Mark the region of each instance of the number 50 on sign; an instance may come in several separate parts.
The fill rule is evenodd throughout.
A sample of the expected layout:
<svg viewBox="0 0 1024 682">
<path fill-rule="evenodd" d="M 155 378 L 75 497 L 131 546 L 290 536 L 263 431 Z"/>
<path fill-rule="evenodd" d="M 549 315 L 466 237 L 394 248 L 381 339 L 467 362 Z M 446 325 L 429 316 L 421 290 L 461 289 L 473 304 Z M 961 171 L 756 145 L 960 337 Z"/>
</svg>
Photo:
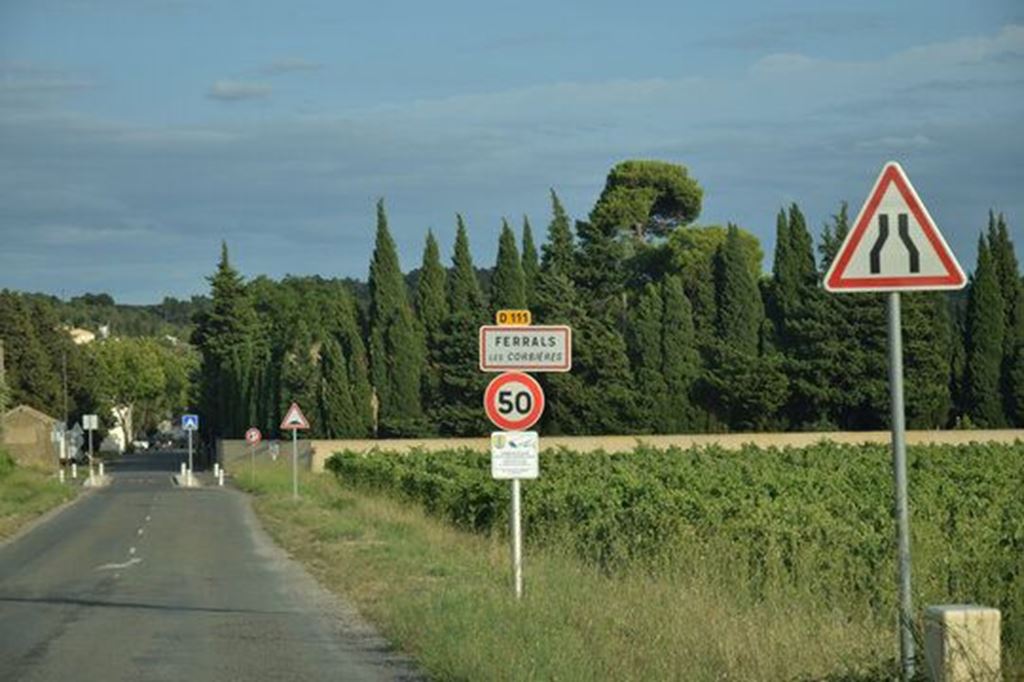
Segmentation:
<svg viewBox="0 0 1024 682">
<path fill-rule="evenodd" d="M 538 421 L 544 410 L 544 394 L 538 382 L 531 376 L 518 372 L 509 372 L 500 375 L 490 382 L 484 396 L 484 405 L 488 418 L 498 427 L 507 431 L 520 431 L 528 428 Z"/>
</svg>

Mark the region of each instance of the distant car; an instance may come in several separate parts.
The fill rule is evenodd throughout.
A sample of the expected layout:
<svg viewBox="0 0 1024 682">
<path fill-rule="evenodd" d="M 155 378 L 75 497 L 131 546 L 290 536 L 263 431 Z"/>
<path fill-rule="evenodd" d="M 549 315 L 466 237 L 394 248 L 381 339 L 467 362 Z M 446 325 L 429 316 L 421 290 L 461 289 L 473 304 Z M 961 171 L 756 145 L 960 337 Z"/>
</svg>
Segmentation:
<svg viewBox="0 0 1024 682">
<path fill-rule="evenodd" d="M 136 440 L 131 443 L 133 450 L 137 451 L 141 451 L 148 450 L 150 446 L 149 442 L 145 440 Z"/>
</svg>

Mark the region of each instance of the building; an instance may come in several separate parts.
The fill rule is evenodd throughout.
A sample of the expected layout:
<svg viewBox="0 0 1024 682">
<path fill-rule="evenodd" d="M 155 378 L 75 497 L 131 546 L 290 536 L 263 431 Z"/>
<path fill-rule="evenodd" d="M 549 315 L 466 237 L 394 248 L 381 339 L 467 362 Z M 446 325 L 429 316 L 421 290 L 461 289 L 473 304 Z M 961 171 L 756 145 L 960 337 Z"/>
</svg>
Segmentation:
<svg viewBox="0 0 1024 682">
<path fill-rule="evenodd" d="M 2 418 L 2 441 L 4 449 L 20 464 L 29 464 L 42 467 L 56 467 L 58 460 L 57 445 L 53 440 L 54 428 L 59 421 L 27 405 L 20 405 L 3 414 Z"/>
<path fill-rule="evenodd" d="M 96 334 L 86 329 L 78 328 L 72 328 L 67 331 L 76 345 L 82 345 L 90 343 L 94 341 L 96 337 Z"/>
</svg>

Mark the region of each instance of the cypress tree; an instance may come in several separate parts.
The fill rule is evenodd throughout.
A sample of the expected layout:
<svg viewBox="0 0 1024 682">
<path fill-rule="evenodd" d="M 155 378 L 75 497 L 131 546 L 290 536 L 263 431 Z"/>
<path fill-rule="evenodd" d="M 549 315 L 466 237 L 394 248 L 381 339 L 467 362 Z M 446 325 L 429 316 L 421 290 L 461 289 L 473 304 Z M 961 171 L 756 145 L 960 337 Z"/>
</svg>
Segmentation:
<svg viewBox="0 0 1024 682">
<path fill-rule="evenodd" d="M 633 370 L 639 389 L 637 393 L 637 404 L 641 421 L 637 426 L 646 431 L 662 431 L 669 419 L 668 391 L 664 374 L 663 324 L 664 306 L 660 287 L 649 282 L 643 289 L 631 311 L 628 339 L 630 355 L 633 359 Z"/>
<path fill-rule="evenodd" d="M 424 331 L 428 347 L 437 343 L 440 337 L 442 324 L 448 313 L 448 303 L 446 297 L 446 274 L 440 260 L 439 248 L 432 231 L 428 231 L 422 261 L 416 294 L 416 311 L 418 319 Z"/>
<path fill-rule="evenodd" d="M 331 438 L 362 437 L 365 432 L 354 403 L 350 385 L 348 368 L 340 343 L 329 335 L 322 345 L 320 356 L 320 375 L 318 403 L 320 412 L 320 429 L 324 437 Z"/>
<path fill-rule="evenodd" d="M 478 368 L 478 329 L 486 319 L 486 310 L 470 251 L 467 231 L 462 217 L 458 215 L 456 239 L 453 251 L 453 265 L 448 276 L 448 298 L 449 314 L 444 326 L 444 338 L 439 358 L 441 400 L 434 407 L 432 418 L 442 435 L 479 435 L 486 432 L 487 424 L 480 406 L 487 378 Z"/>
<path fill-rule="evenodd" d="M 432 233 L 428 231 L 417 288 L 417 311 L 419 322 L 423 330 L 426 344 L 426 360 L 423 381 L 424 405 L 430 406 L 438 403 L 441 398 L 440 392 L 441 370 L 440 364 L 444 341 L 444 325 L 449 313 L 446 291 L 446 272 L 441 264 L 438 245 Z"/>
<path fill-rule="evenodd" d="M 720 339 L 731 348 L 739 352 L 756 355 L 759 348 L 761 325 L 764 318 L 764 310 L 757 281 L 747 266 L 737 226 L 730 224 L 725 241 L 717 255 L 715 273 L 716 299 L 718 316 L 717 325 Z"/>
<path fill-rule="evenodd" d="M 575 245 L 569 218 L 554 189 L 550 190 L 553 216 L 548 228 L 547 241 L 542 247 L 542 256 L 541 265 L 544 270 L 558 272 L 570 278 L 575 278 L 576 260 Z"/>
<path fill-rule="evenodd" d="M 658 426 L 660 431 L 666 433 L 678 433 L 698 430 L 703 420 L 693 398 L 694 390 L 701 373 L 701 359 L 697 347 L 690 303 L 686 296 L 680 279 L 676 276 L 668 276 L 662 282 L 663 313 L 661 342 L 662 346 L 662 372 L 667 392 L 666 407 L 663 420 Z"/>
<path fill-rule="evenodd" d="M 996 428 L 1004 426 L 1005 422 L 1000 390 L 1001 369 L 1003 350 L 1004 326 L 1003 314 L 1004 306 L 1002 294 L 999 287 L 998 274 L 986 239 L 983 235 L 979 240 L 977 265 L 971 281 L 968 297 L 967 322 L 967 358 L 965 372 L 965 386 L 966 412 L 975 424 L 985 427 Z"/>
<path fill-rule="evenodd" d="M 1003 214 L 996 215 L 989 211 L 988 241 L 1003 300 L 1004 341 L 1000 381 L 1000 390 L 1003 396 L 1004 410 L 1010 423 L 1019 424 L 1024 406 L 1017 397 L 1021 391 L 1015 379 L 1019 375 L 1022 356 L 1021 351 L 1024 341 L 1024 291 L 1022 287 L 1017 259 Z"/>
<path fill-rule="evenodd" d="M 412 435 L 422 431 L 421 381 L 425 354 L 422 340 L 415 325 L 394 242 L 389 232 L 383 200 L 377 203 L 377 224 L 376 243 L 370 268 L 369 284 L 370 300 L 369 312 L 371 377 L 380 405 L 379 412 L 380 432 L 395 435 Z"/>
<path fill-rule="evenodd" d="M 535 245 L 530 223 L 528 218 L 524 215 L 522 238 L 522 255 L 521 260 L 525 286 L 527 306 L 531 306 L 535 303 L 537 282 L 540 270 L 540 266 L 537 249 Z"/>
<path fill-rule="evenodd" d="M 524 274 L 514 234 L 507 222 L 503 220 L 503 224 L 500 237 L 495 269 L 491 282 L 491 305 L 494 310 L 507 309 L 522 309 L 526 307 L 526 291 Z"/>
<path fill-rule="evenodd" d="M 482 317 L 484 312 L 484 299 L 471 257 L 466 226 L 461 215 L 457 215 L 457 227 L 456 238 L 453 251 L 453 266 L 448 278 L 448 301 L 449 309 L 452 313 L 472 311 L 476 315 Z"/>
<path fill-rule="evenodd" d="M 713 403 L 718 413 L 731 427 L 739 429 L 762 429 L 775 425 L 777 412 L 786 400 L 787 382 L 782 370 L 782 359 L 776 353 L 761 353 L 763 330 L 766 320 L 759 286 L 745 259 L 738 228 L 730 224 L 725 241 L 717 254 L 715 274 L 719 340 L 714 353 L 714 364 L 709 380 L 713 393 Z"/>
<path fill-rule="evenodd" d="M 254 308 L 241 276 L 230 264 L 226 242 L 222 242 L 221 254 L 216 273 L 208 278 L 211 285 L 211 305 L 208 311 L 200 317 L 192 340 L 202 353 L 201 370 L 201 395 L 202 411 L 208 426 L 203 432 L 212 437 L 238 437 L 256 418 L 257 374 L 254 370 L 257 359 L 256 342 L 259 331 Z"/>
<path fill-rule="evenodd" d="M 283 416 L 292 402 L 297 402 L 309 417 L 323 416 L 319 409 L 321 376 L 320 361 L 321 344 L 316 341 L 305 320 L 299 319 L 293 330 L 293 340 L 284 358 L 284 363 L 281 370 L 281 389 L 279 410 Z M 319 419 L 312 419 L 311 424 L 312 435 L 321 436 L 324 432 L 324 425 Z"/>
<path fill-rule="evenodd" d="M 951 364 L 953 353 L 951 323 L 946 295 L 936 292 L 907 292 L 901 296 L 904 339 L 904 371 L 906 382 L 906 420 L 909 427 L 917 429 L 937 429 L 947 426 L 952 403 L 950 389 Z"/>
</svg>

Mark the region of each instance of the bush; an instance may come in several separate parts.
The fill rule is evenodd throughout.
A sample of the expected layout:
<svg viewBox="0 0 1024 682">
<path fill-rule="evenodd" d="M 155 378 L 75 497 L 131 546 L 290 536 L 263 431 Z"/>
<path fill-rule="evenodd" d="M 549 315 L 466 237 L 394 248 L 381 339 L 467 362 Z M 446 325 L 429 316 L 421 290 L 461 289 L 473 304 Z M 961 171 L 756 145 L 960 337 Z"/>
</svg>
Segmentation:
<svg viewBox="0 0 1024 682">
<path fill-rule="evenodd" d="M 744 576 L 754 599 L 776 585 L 806 590 L 824 599 L 870 607 L 880 613 L 893 613 L 897 602 L 891 467 L 889 447 L 876 445 L 854 446 L 823 443 L 806 448 L 762 449 L 751 446 L 735 452 L 713 448 L 660 450 L 644 447 L 625 453 L 545 451 L 541 458 L 541 478 L 523 484 L 523 520 L 528 544 L 569 547 L 577 556 L 607 572 L 676 570 L 716 557 L 728 571 Z M 964 446 L 924 446 L 909 449 L 909 471 L 915 604 L 963 602 L 987 604 L 1003 610 L 1007 646 L 1024 646 L 1024 495 L 1024 449 L 1022 445 L 975 444 Z M 414 502 L 459 527 L 477 532 L 505 534 L 508 521 L 509 485 L 490 479 L 489 454 L 465 450 L 436 452 L 335 454 L 327 465 L 341 483 Z"/>
</svg>

